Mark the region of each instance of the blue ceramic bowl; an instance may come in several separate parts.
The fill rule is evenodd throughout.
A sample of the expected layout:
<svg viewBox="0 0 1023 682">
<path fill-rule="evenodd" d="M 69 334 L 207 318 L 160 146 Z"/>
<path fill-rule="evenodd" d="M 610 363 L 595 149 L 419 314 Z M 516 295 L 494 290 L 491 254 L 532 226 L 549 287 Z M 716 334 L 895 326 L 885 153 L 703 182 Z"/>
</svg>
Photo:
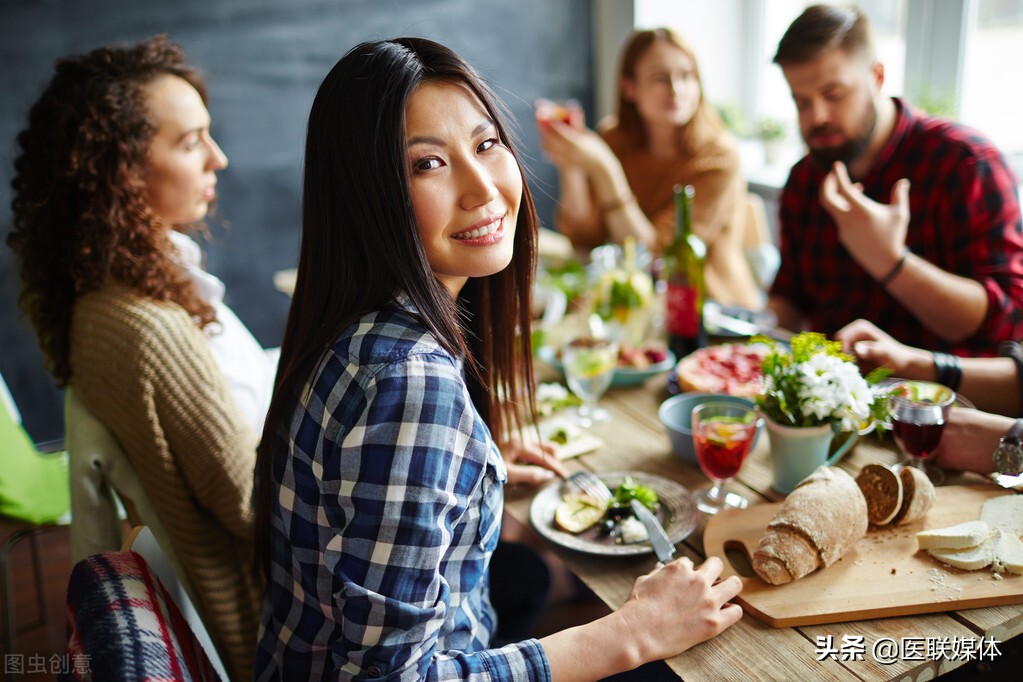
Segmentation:
<svg viewBox="0 0 1023 682">
<path fill-rule="evenodd" d="M 687 392 L 669 398 L 660 405 L 658 414 L 668 433 L 673 452 L 684 461 L 694 466 L 699 465 L 695 454 L 691 428 L 691 414 L 694 407 L 706 402 L 725 402 L 743 405 L 751 408 L 755 407 L 754 402 L 746 398 L 722 394 Z M 758 438 L 762 429 L 758 429 L 757 438 Z"/>
</svg>

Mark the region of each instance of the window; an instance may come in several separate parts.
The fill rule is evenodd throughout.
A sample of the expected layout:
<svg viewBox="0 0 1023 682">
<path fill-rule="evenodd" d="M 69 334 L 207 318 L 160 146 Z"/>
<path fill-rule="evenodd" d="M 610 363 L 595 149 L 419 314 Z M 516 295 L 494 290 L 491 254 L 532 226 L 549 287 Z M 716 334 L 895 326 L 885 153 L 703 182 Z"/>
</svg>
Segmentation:
<svg viewBox="0 0 1023 682">
<path fill-rule="evenodd" d="M 1012 161 L 1019 179 L 1023 180 L 1023 126 L 1020 122 L 1020 116 L 1023 111 L 1023 87 L 1019 81 L 1018 68 L 1023 62 L 1023 0 L 976 0 L 972 5 L 967 24 L 965 58 L 959 107 L 959 119 L 985 133 Z"/>
<path fill-rule="evenodd" d="M 906 97 L 913 105 L 935 114 L 956 118 L 986 134 L 1008 157 L 1023 180 L 1023 126 L 1018 122 L 1023 108 L 1023 87 L 1018 87 L 1017 65 L 1023 64 L 1023 0 L 859 0 L 857 4 L 870 17 L 875 33 L 879 58 L 885 65 L 887 94 Z M 747 133 L 758 119 L 769 117 L 785 123 L 791 150 L 778 165 L 786 165 L 801 148 L 791 96 L 779 68 L 770 62 L 778 42 L 790 23 L 808 4 L 807 0 L 717 0 L 712 3 L 693 0 L 634 0 L 634 24 L 643 27 L 666 25 L 674 27 L 692 43 L 700 61 L 706 96 L 715 104 L 741 116 Z"/>
</svg>

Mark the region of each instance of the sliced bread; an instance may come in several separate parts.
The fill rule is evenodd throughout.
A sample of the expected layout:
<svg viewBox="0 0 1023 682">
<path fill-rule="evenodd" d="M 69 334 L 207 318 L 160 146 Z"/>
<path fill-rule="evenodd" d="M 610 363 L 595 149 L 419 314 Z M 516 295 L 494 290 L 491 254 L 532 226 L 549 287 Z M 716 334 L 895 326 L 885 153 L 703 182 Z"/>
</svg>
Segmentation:
<svg viewBox="0 0 1023 682">
<path fill-rule="evenodd" d="M 924 516 L 934 503 L 937 495 L 933 484 L 925 472 L 915 467 L 902 467 L 899 471 L 899 477 L 902 484 L 903 498 L 901 506 L 891 522 L 896 525 L 907 524 Z"/>
<path fill-rule="evenodd" d="M 996 530 L 989 533 L 988 537 L 979 545 L 962 549 L 950 549 L 934 548 L 926 550 L 936 559 L 951 566 L 965 570 L 976 570 L 990 565 L 995 561 L 1000 543 L 1002 531 Z"/>
<path fill-rule="evenodd" d="M 916 535 L 920 549 L 949 549 L 953 550 L 973 548 L 981 544 L 991 534 L 991 530 L 987 523 L 979 520 L 975 520 L 949 527 L 920 531 Z"/>
<path fill-rule="evenodd" d="M 898 474 L 888 467 L 877 464 L 869 464 L 864 466 L 856 477 L 856 481 L 866 501 L 868 518 L 869 523 L 876 526 L 882 526 L 890 523 L 900 510 L 903 500 L 903 484 Z"/>
<path fill-rule="evenodd" d="M 1023 495 L 1017 494 L 1008 494 L 987 499 L 982 506 L 980 518 L 993 528 L 999 528 L 1017 537 L 1023 534 Z"/>
</svg>

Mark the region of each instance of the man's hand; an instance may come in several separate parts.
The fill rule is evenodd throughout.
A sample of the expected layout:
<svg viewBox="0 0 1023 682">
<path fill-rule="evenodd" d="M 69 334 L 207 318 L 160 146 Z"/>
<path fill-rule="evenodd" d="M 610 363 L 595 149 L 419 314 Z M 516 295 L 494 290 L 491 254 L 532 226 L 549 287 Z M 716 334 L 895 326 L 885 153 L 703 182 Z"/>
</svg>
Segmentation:
<svg viewBox="0 0 1023 682">
<path fill-rule="evenodd" d="M 881 204 L 870 199 L 863 194 L 861 185 L 852 183 L 844 163 L 836 162 L 823 181 L 820 193 L 822 205 L 836 223 L 840 240 L 853 258 L 875 279 L 882 279 L 893 269 L 903 255 L 910 216 L 909 205 L 909 181 L 905 179 L 899 180 L 893 188 L 891 205 Z"/>
</svg>

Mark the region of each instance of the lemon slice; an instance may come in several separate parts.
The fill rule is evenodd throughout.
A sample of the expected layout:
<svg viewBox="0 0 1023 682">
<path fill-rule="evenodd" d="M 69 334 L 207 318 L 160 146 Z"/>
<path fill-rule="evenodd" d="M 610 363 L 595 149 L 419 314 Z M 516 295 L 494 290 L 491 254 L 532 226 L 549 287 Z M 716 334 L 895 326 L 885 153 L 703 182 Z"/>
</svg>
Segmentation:
<svg viewBox="0 0 1023 682">
<path fill-rule="evenodd" d="M 566 495 L 555 511 L 554 520 L 557 526 L 568 532 L 575 534 L 583 532 L 597 523 L 603 518 L 607 506 L 596 497 L 582 493 L 571 493 Z"/>
</svg>

